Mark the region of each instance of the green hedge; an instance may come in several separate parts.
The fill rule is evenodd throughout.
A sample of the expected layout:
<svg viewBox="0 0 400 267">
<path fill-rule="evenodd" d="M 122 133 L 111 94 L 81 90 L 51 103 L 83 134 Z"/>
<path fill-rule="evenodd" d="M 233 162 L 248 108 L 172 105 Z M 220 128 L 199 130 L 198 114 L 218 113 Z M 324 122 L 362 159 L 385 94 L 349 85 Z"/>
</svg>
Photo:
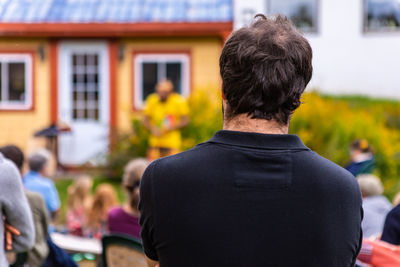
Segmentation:
<svg viewBox="0 0 400 267">
<path fill-rule="evenodd" d="M 330 96 L 323 96 L 316 93 L 307 93 L 303 98 L 303 104 L 295 113 L 292 120 L 290 131 L 292 133 L 298 134 L 306 145 L 320 154 L 342 166 L 349 162 L 349 143 L 355 139 L 363 138 L 367 139 L 374 149 L 376 157 L 376 166 L 375 173 L 384 181 L 385 193 L 391 198 L 400 188 L 400 109 L 400 102 L 380 99 L 376 99 L 358 96 L 342 96 L 338 97 Z"/>
<path fill-rule="evenodd" d="M 384 183 L 385 193 L 391 198 L 400 188 L 400 102 L 356 96 L 325 96 L 312 92 L 304 95 L 301 107 L 294 113 L 290 128 L 290 133 L 298 134 L 306 145 L 321 155 L 343 166 L 349 161 L 349 144 L 353 139 L 364 138 L 370 142 L 376 153 L 376 174 L 381 177 Z M 217 90 L 195 90 L 189 99 L 190 109 L 190 123 L 182 132 L 184 150 L 191 148 L 196 144 L 204 141 L 210 138 L 214 132 L 222 128 L 221 100 Z M 148 132 L 141 126 L 140 117 L 135 116 L 132 122 L 132 133 L 119 137 L 114 150 L 109 159 L 109 168 L 114 177 L 121 177 L 123 165 L 131 158 L 146 155 Z"/>
</svg>

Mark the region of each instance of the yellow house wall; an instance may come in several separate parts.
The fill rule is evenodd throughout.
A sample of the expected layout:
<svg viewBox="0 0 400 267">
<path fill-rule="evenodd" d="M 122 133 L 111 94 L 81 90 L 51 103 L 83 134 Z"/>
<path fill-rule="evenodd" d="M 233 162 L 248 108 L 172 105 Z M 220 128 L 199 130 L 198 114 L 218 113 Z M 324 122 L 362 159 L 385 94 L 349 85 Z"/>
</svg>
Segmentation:
<svg viewBox="0 0 400 267">
<path fill-rule="evenodd" d="M 0 51 L 35 51 L 34 57 L 35 57 L 33 68 L 34 70 L 34 92 L 33 96 L 34 106 L 33 110 L 21 111 L 6 111 L 0 110 L 0 145 L 13 144 L 20 146 L 25 151 L 32 149 L 32 147 L 37 145 L 32 139 L 34 132 L 43 128 L 50 124 L 50 76 L 49 53 L 49 49 L 45 39 L 8 39 L 6 40 L 0 38 Z M 38 51 L 39 46 L 43 46 L 45 49 L 45 59 L 41 61 Z"/>
<path fill-rule="evenodd" d="M 191 90 L 206 89 L 214 90 L 220 88 L 219 65 L 219 57 L 222 47 L 222 42 L 220 38 L 208 38 L 200 37 L 198 38 L 158 38 L 122 39 L 119 43 L 124 49 L 124 58 L 118 63 L 117 76 L 117 128 L 121 131 L 127 131 L 131 130 L 131 117 L 133 113 L 133 70 L 132 66 L 133 62 L 133 53 L 143 51 L 190 51 L 191 57 Z"/>
<path fill-rule="evenodd" d="M 191 90 L 204 89 L 217 90 L 220 86 L 220 82 L 218 62 L 222 46 L 222 42 L 220 38 L 202 38 L 128 38 L 119 40 L 118 45 L 124 46 L 124 55 L 122 60 L 118 60 L 116 73 L 117 91 L 117 101 L 116 105 L 117 113 L 117 129 L 121 131 L 127 131 L 131 130 L 131 119 L 133 112 L 133 81 L 132 76 L 133 52 L 138 51 L 177 51 L 181 50 L 190 51 L 191 59 Z M 39 146 L 43 146 L 43 140 L 38 140 L 33 138 L 34 132 L 48 126 L 51 122 L 50 107 L 51 103 L 50 76 L 49 46 L 46 39 L 32 38 L 9 38 L 5 39 L 0 39 L 0 51 L 34 51 L 34 93 L 33 98 L 34 102 L 34 106 L 33 110 L 23 111 L 6 111 L 0 110 L 0 145 L 11 144 L 15 144 L 19 146 L 24 150 L 28 152 Z M 43 46 L 45 50 L 45 59 L 41 60 L 37 51 L 40 46 Z"/>
</svg>

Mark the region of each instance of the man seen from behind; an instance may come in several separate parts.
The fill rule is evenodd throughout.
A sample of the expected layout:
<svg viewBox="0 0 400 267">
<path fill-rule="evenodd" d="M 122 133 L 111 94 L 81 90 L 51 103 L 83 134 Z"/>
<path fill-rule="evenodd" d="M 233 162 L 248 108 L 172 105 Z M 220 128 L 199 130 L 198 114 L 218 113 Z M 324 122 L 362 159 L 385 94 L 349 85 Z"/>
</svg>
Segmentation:
<svg viewBox="0 0 400 267">
<path fill-rule="evenodd" d="M 354 266 L 361 244 L 362 237 L 361 224 L 362 217 L 361 194 L 356 180 L 348 171 L 313 152 L 303 144 L 298 136 L 288 134 L 289 122 L 294 111 L 300 106 L 301 96 L 312 76 L 312 50 L 308 42 L 294 27 L 289 20 L 280 16 L 272 20 L 260 15 L 252 25 L 233 32 L 223 47 L 220 59 L 220 72 L 222 79 L 223 130 L 219 131 L 209 140 L 186 152 L 154 161 L 147 169 L 142 179 L 140 204 L 143 247 L 151 267 L 159 263 L 161 267 L 194 266 L 223 266 L 236 267 L 251 266 L 274 267 L 343 267 Z"/>
</svg>

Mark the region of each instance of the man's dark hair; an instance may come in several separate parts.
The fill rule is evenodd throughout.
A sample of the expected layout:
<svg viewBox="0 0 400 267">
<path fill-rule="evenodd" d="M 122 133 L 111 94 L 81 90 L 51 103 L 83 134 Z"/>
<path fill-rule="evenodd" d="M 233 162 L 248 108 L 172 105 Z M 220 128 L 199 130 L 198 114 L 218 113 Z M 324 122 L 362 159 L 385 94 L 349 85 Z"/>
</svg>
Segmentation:
<svg viewBox="0 0 400 267">
<path fill-rule="evenodd" d="M 225 44 L 220 57 L 220 72 L 223 84 L 223 92 L 228 104 L 225 116 L 228 120 L 237 115 L 246 113 L 252 118 L 256 118 L 276 121 L 283 124 L 287 124 L 291 115 L 301 104 L 301 96 L 312 76 L 312 50 L 308 42 L 286 17 L 278 16 L 272 20 L 262 15 L 257 15 L 254 22 L 248 27 L 244 27 L 232 33 Z"/>
<path fill-rule="evenodd" d="M 7 146 L 0 147 L 0 154 L 1 152 L 4 156 L 6 158 L 14 162 L 18 169 L 21 170 L 22 170 L 23 165 L 24 161 L 24 155 L 21 149 L 18 147 L 14 145 L 5 145 Z"/>
</svg>

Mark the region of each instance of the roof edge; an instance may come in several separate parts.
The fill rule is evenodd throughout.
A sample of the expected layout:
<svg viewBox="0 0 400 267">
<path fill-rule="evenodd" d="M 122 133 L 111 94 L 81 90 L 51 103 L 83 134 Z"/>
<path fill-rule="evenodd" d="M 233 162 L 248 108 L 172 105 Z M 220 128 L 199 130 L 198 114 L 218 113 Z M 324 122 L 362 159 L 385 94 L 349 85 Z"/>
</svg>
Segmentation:
<svg viewBox="0 0 400 267">
<path fill-rule="evenodd" d="M 233 22 L 176 22 L 164 23 L 160 22 L 142 23 L 0 23 L 0 37 L 123 37 L 180 36 L 217 36 L 225 38 L 228 32 L 231 32 L 233 28 Z"/>
</svg>

